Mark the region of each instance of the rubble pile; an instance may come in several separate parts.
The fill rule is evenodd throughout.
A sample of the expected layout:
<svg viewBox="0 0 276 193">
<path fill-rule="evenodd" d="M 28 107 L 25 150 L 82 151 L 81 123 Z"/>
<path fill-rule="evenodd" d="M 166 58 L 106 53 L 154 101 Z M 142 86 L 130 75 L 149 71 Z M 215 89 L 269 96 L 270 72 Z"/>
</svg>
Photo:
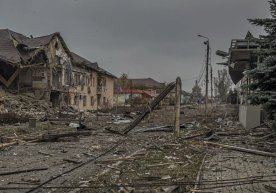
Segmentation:
<svg viewBox="0 0 276 193">
<path fill-rule="evenodd" d="M 34 118 L 40 119 L 44 119 L 45 117 L 50 115 L 54 113 L 54 111 L 51 107 L 50 103 L 46 101 L 42 100 L 38 100 L 30 96 L 22 95 L 5 94 L 7 95 L 5 96 L 0 97 L 0 111 L 1 117 L 11 117 L 7 115 L 12 115 L 16 117 Z M 4 120 L 0 120 L 1 122 L 5 122 Z M 26 119 L 22 119 L 21 121 L 22 121 Z"/>
</svg>

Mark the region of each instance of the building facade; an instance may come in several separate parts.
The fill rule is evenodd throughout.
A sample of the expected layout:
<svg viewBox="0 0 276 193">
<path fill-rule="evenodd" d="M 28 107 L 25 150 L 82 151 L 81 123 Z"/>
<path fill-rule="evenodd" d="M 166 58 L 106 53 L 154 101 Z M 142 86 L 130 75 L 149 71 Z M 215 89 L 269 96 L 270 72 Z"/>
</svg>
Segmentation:
<svg viewBox="0 0 276 193">
<path fill-rule="evenodd" d="M 109 108 L 113 106 L 113 97 L 115 76 L 99 67 L 97 63 L 93 63 L 70 51 L 60 34 L 56 33 L 41 37 L 31 38 L 25 36 L 7 29 L 0 30 L 0 64 L 1 68 L 0 73 L 0 85 L 6 89 L 15 89 L 19 92 L 33 92 L 36 98 L 51 101 L 54 107 L 64 107 L 68 105 L 81 110 L 95 110 L 101 108 Z"/>
</svg>

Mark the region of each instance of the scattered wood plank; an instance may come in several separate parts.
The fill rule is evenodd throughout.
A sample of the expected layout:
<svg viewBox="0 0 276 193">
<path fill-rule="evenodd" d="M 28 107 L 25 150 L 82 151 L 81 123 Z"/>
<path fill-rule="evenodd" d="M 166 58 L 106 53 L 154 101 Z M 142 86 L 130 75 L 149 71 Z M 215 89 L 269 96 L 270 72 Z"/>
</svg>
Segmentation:
<svg viewBox="0 0 276 193">
<path fill-rule="evenodd" d="M 82 161 L 70 159 L 68 158 L 63 158 L 63 161 L 66 161 L 71 163 L 78 164 L 82 163 Z"/>
<path fill-rule="evenodd" d="M 119 132 L 121 131 L 117 131 L 110 128 L 112 127 L 106 127 L 105 130 L 109 132 L 114 134 L 123 135 L 122 133 Z"/>
<path fill-rule="evenodd" d="M 275 193 L 276 191 L 276 187 L 275 187 L 268 185 L 263 185 L 267 191 L 271 193 Z"/>
<path fill-rule="evenodd" d="M 197 137 L 206 136 L 210 133 L 214 131 L 213 130 L 209 130 L 206 132 L 197 134 L 189 136 L 188 136 L 180 139 L 188 140 L 186 139 L 192 139 Z"/>
<path fill-rule="evenodd" d="M 85 152 L 83 154 L 87 156 L 93 156 L 93 154 Z"/>
<path fill-rule="evenodd" d="M 150 128 L 146 128 L 136 129 L 138 130 L 134 132 L 136 133 L 145 132 L 172 132 L 173 130 L 173 126 L 171 125 L 164 125 L 166 126 L 161 126 Z"/>
<path fill-rule="evenodd" d="M 226 136 L 241 135 L 246 135 L 250 133 L 248 132 L 216 132 L 217 135 L 222 136 Z"/>
<path fill-rule="evenodd" d="M 205 141 L 204 143 L 208 145 L 211 145 L 220 147 L 224 148 L 238 151 L 243 152 L 249 153 L 257 155 L 267 156 L 272 157 L 276 157 L 276 153 L 264 152 L 264 151 L 249 149 L 244 148 L 240 147 L 233 146 L 222 144 L 216 143 Z"/>
<path fill-rule="evenodd" d="M 60 138 L 69 137 L 86 136 L 92 135 L 90 131 L 83 131 L 79 132 L 79 131 L 77 132 L 60 133 L 58 134 L 47 134 L 37 137 L 39 138 L 33 139 L 25 139 L 25 141 L 32 142 L 51 142 L 56 141 Z"/>
<path fill-rule="evenodd" d="M 170 163 L 164 163 L 149 165 L 146 166 L 148 167 L 154 167 L 163 166 L 177 164 L 184 164 L 184 162 L 174 162 Z"/>
<path fill-rule="evenodd" d="M 182 138 L 181 139 L 187 140 L 188 139 L 192 139 L 198 137 L 204 136 L 206 133 L 199 133 L 201 134 L 197 134 L 189 136 Z"/>
<path fill-rule="evenodd" d="M 190 191 L 193 193 L 197 192 L 199 185 L 200 182 L 202 177 L 201 174 L 202 174 L 202 170 L 206 157 L 206 153 L 203 158 L 198 172 L 196 180 L 196 183 L 193 190 Z"/>
<path fill-rule="evenodd" d="M 276 133 L 272 133 L 267 135 L 266 135 L 262 137 L 258 138 L 258 140 L 261 140 L 269 138 L 276 136 Z"/>
<path fill-rule="evenodd" d="M 103 162 L 107 162 L 120 161 L 133 160 L 141 158 L 144 158 L 144 156 L 137 156 L 135 157 L 123 157 L 111 159 L 103 160 L 99 160 L 95 163 Z"/>
<path fill-rule="evenodd" d="M 174 185 L 172 186 L 171 186 L 163 188 L 161 189 L 166 193 L 171 193 L 178 189 L 180 187 L 178 185 Z"/>
<path fill-rule="evenodd" d="M 18 141 L 13 141 L 13 142 L 1 144 L 0 147 L 0 149 L 3 149 L 7 147 L 11 147 L 10 146 L 18 144 Z"/>
<path fill-rule="evenodd" d="M 46 156 L 54 156 L 54 154 L 51 154 L 40 150 L 39 152 L 38 150 L 38 153 Z"/>
<path fill-rule="evenodd" d="M 0 176 L 10 175 L 14 174 L 25 173 L 29 172 L 36 171 L 48 170 L 48 167 L 45 167 L 41 168 L 35 168 L 31 169 L 21 170 L 13 171 L 0 173 Z"/>
</svg>

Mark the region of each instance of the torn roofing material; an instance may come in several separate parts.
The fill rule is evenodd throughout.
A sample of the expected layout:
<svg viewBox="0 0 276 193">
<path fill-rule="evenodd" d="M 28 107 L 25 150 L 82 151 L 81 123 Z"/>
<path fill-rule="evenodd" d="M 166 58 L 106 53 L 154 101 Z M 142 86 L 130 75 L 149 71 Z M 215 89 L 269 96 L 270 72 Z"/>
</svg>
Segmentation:
<svg viewBox="0 0 276 193">
<path fill-rule="evenodd" d="M 7 29 L 0 29 L 0 60 L 7 62 L 11 64 L 16 64 L 21 62 L 21 58 L 19 53 L 13 41 L 12 36 L 13 34 L 16 38 L 17 34 L 17 33 Z M 20 36 L 22 35 L 18 35 L 18 37 Z"/>
<path fill-rule="evenodd" d="M 27 64 L 29 63 L 31 58 L 41 50 L 37 50 L 43 46 L 47 46 L 53 38 L 54 36 L 58 36 L 62 43 L 65 49 L 65 50 L 69 55 L 71 58 L 69 50 L 66 45 L 59 33 L 55 33 L 45 36 L 33 38 L 28 37 L 8 29 L 0 29 L 0 60 L 7 63 L 12 65 L 13 66 L 18 66 L 22 65 Z"/>
<path fill-rule="evenodd" d="M 84 66 L 87 68 L 94 70 L 102 74 L 109 76 L 113 78 L 117 78 L 116 76 L 103 69 L 98 66 L 97 62 L 92 62 L 70 51 L 62 37 L 59 32 L 52 33 L 52 34 L 39 37 L 31 38 L 28 37 L 8 29 L 0 29 L 0 60 L 13 66 L 18 66 L 28 64 L 35 54 L 37 54 L 41 51 L 45 51 L 45 47 L 49 45 L 51 41 L 54 37 L 58 37 L 66 52 L 71 59 L 71 60 L 75 65 Z"/>
</svg>

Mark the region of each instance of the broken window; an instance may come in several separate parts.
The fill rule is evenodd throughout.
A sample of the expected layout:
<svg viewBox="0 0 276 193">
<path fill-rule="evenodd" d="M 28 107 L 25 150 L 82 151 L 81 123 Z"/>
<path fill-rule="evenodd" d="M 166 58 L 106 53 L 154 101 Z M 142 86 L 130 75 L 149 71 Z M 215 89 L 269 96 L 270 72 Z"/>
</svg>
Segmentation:
<svg viewBox="0 0 276 193">
<path fill-rule="evenodd" d="M 105 87 L 106 85 L 106 78 L 102 78 L 102 86 Z"/>
<path fill-rule="evenodd" d="M 57 41 L 54 46 L 55 46 L 56 49 L 59 49 L 59 45 Z"/>
<path fill-rule="evenodd" d="M 78 95 L 75 95 L 74 100 L 74 105 L 78 105 L 79 97 Z"/>
<path fill-rule="evenodd" d="M 56 64 L 60 65 L 61 63 L 61 57 L 57 56 L 55 56 L 55 60 Z"/>
<path fill-rule="evenodd" d="M 80 81 L 81 91 L 85 90 L 84 89 L 85 83 L 85 78 L 82 74 L 82 76 L 80 76 Z"/>
<path fill-rule="evenodd" d="M 83 106 L 86 106 L 86 96 L 84 94 L 83 99 Z"/>
<path fill-rule="evenodd" d="M 90 103 L 92 107 L 94 104 L 94 98 L 95 97 L 91 96 L 91 103 Z"/>
<path fill-rule="evenodd" d="M 75 80 L 76 86 L 79 86 L 80 84 L 80 75 L 79 74 L 75 74 Z"/>
</svg>

